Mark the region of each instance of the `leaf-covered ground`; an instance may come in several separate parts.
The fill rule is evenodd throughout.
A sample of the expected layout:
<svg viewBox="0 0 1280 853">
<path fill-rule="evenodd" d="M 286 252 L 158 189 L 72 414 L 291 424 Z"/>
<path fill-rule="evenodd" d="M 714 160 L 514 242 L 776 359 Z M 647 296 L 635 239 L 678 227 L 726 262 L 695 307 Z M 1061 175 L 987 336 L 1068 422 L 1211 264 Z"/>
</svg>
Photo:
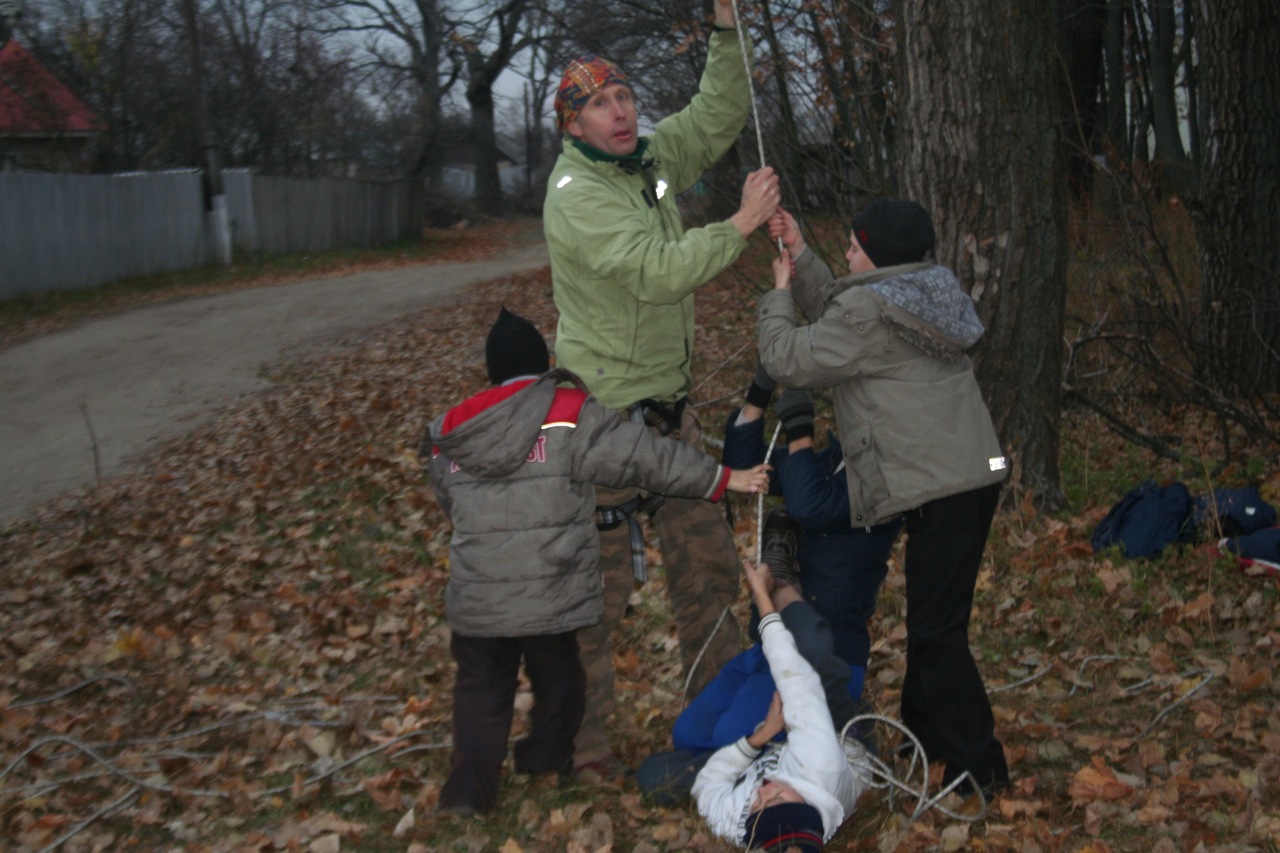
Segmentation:
<svg viewBox="0 0 1280 853">
<path fill-rule="evenodd" d="M 398 319 L 336 355 L 298 365 L 275 386 L 156 452 L 127 477 L 53 502 L 0 534 L 0 844 L 6 849 L 252 851 L 723 851 L 692 811 L 648 808 L 627 777 L 554 788 L 510 777 L 495 815 L 465 821 L 433 815 L 448 756 L 451 670 L 442 605 L 448 533 L 414 452 L 428 418 L 483 385 L 483 338 L 500 304 L 529 317 L 550 336 L 556 324 L 546 272 L 476 286 L 457 304 Z M 1063 481 L 1073 506 L 1057 517 L 1038 515 L 1027 496 L 1010 493 L 993 531 L 975 608 L 973 648 L 989 685 L 1015 783 L 976 824 L 934 810 L 909 821 L 914 802 L 869 792 L 829 847 L 836 851 L 1280 850 L 1280 720 L 1274 676 L 1280 653 L 1280 579 L 1252 574 L 1195 546 L 1150 563 L 1091 554 L 1087 537 L 1110 504 L 1142 478 L 1183 479 L 1199 494 L 1214 485 L 1122 446 L 1098 423 L 1071 413 L 1064 422 Z M 666 746 L 683 685 L 659 572 L 635 597 L 616 650 L 621 699 L 614 729 L 617 752 L 629 763 Z M 751 377 L 754 342 L 753 304 L 768 270 L 761 246 L 739 269 L 701 292 L 696 374 L 704 421 L 713 436 Z M 869 688 L 881 712 L 893 716 L 904 663 L 903 576 L 895 563 L 876 616 Z M 741 500 L 736 531 L 744 556 L 752 548 L 754 506 Z M 502 232 L 479 229 L 472 239 L 490 251 Z M 1280 477 L 1272 473 L 1263 494 L 1280 504 Z M 1213 432 L 1171 417 L 1169 431 Z M 961 813 L 977 804 L 946 801 Z"/>
</svg>

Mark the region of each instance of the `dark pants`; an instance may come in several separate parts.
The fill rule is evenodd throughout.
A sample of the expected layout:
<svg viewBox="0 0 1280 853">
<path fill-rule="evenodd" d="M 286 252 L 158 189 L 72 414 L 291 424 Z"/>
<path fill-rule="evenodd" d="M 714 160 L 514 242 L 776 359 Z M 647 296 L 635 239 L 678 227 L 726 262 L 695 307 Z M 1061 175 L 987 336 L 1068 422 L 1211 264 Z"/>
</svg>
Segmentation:
<svg viewBox="0 0 1280 853">
<path fill-rule="evenodd" d="M 869 529 L 858 528 L 851 531 L 828 534 L 806 530 L 800 539 L 797 557 L 800 566 L 803 595 L 828 622 L 834 638 L 834 652 L 851 666 L 867 667 L 871 643 L 868 625 L 876 610 L 879 590 L 888 572 L 888 559 L 901 528 L 901 520 L 895 519 Z"/>
<path fill-rule="evenodd" d="M 457 664 L 453 716 L 453 746 L 450 775 L 440 795 L 440 807 L 466 807 L 485 812 L 495 805 L 512 722 L 519 669 L 522 658 L 534 695 L 529 734 L 514 745 L 515 772 L 535 774 L 565 772 L 572 768 L 573 743 L 584 714 L 585 678 L 578 652 L 576 631 L 559 634 L 511 638 L 451 636 L 451 652 Z"/>
<path fill-rule="evenodd" d="M 856 703 L 849 693 L 850 666 L 834 654 L 834 637 L 828 622 L 805 600 L 788 605 L 781 613 L 782 620 L 793 637 L 800 655 L 814 668 L 820 679 L 826 700 L 837 734 L 857 713 Z"/>
<path fill-rule="evenodd" d="M 691 799 L 690 793 L 698 773 L 715 752 L 710 750 L 698 753 L 678 751 L 658 753 L 646 757 L 637 769 L 635 779 L 638 787 L 652 805 L 668 808 L 684 807 Z"/>
<path fill-rule="evenodd" d="M 982 788 L 1008 783 L 1008 771 L 1002 745 L 994 734 L 994 720 L 986 690 L 970 650 L 968 632 L 976 582 L 999 495 L 1000 483 L 930 502 L 906 515 L 905 573 L 907 601 L 907 667 L 901 697 L 901 720 L 919 739 L 929 759 L 946 761 L 946 781 L 968 769 Z"/>
</svg>

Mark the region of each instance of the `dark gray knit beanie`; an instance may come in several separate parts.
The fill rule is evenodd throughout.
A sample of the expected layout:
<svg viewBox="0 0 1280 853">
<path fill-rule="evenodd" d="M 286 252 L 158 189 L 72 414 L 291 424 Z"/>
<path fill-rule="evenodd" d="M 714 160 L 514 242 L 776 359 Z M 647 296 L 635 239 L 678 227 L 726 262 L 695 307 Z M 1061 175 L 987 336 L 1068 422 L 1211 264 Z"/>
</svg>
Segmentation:
<svg viewBox="0 0 1280 853">
<path fill-rule="evenodd" d="M 878 199 L 853 216 L 852 230 L 862 250 L 877 268 L 920 262 L 936 242 L 936 234 L 928 213 L 923 206 L 914 201 L 895 199 Z"/>
</svg>

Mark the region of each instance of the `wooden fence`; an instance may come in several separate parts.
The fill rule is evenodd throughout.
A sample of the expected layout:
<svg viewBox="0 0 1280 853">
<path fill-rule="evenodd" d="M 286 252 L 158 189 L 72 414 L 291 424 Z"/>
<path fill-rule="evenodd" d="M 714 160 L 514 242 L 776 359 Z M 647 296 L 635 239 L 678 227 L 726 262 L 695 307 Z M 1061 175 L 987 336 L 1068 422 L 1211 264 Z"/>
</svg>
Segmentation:
<svg viewBox="0 0 1280 853">
<path fill-rule="evenodd" d="M 215 261 L 215 246 L 207 230 L 202 179 L 196 171 L 99 175 L 0 173 L 0 300 L 24 294 L 95 287 L 126 278 L 197 267 Z M 332 178 L 308 179 L 257 176 L 238 170 L 223 173 L 234 250 L 277 253 L 374 246 L 422 234 L 426 193 L 420 181 L 379 182 Z"/>
</svg>

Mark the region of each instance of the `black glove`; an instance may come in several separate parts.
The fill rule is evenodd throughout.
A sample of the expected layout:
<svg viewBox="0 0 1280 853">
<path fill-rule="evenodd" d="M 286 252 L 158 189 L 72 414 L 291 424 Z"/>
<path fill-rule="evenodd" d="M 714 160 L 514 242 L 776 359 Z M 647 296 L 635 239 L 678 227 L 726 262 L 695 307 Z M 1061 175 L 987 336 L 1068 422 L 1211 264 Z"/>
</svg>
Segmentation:
<svg viewBox="0 0 1280 853">
<path fill-rule="evenodd" d="M 768 406 L 772 395 L 777 383 L 766 373 L 761 365 L 757 363 L 755 375 L 746 395 L 746 403 L 765 410 Z"/>
<path fill-rule="evenodd" d="M 814 404 L 809 394 L 802 389 L 786 388 L 779 397 L 775 406 L 776 415 L 782 423 L 788 443 L 806 437 L 812 438 L 814 434 Z"/>
</svg>

